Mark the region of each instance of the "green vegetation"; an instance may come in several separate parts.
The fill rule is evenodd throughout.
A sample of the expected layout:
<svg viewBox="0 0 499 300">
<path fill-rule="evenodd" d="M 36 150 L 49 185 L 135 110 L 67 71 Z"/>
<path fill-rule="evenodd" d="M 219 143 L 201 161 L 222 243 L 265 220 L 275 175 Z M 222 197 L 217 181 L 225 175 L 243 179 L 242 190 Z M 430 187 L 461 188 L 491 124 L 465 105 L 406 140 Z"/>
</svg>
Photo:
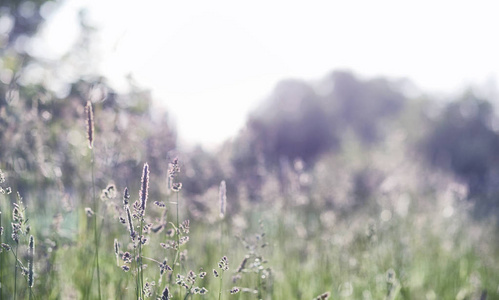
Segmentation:
<svg viewBox="0 0 499 300">
<path fill-rule="evenodd" d="M 214 151 L 177 148 L 177 134 L 166 112 L 158 112 L 152 105 L 150 93 L 130 81 L 129 93 L 117 95 L 101 76 L 83 72 L 66 85 L 66 92 L 54 91 L 47 82 L 33 83 L 23 78 L 35 64 L 55 71 L 82 57 L 93 30 L 83 20 L 80 41 L 58 66 L 48 66 L 13 46 L 20 35 L 31 36 L 42 21 L 39 11 L 46 1 L 36 1 L 30 26 L 23 28 L 26 17 L 16 12 L 25 1 L 1 2 L 0 14 L 13 19 L 12 33 L 0 38 L 0 295 L 1 299 L 328 299 L 499 299 L 499 262 L 497 156 L 499 146 L 493 105 L 470 92 L 436 110 L 437 103 L 428 97 L 409 98 L 400 84 L 382 78 L 360 79 L 348 72 L 335 71 L 316 84 L 291 79 L 278 85 L 265 103 L 252 114 L 243 132 Z"/>
<path fill-rule="evenodd" d="M 129 177 L 130 195 L 120 194 L 124 186 L 102 185 L 100 214 L 85 215 L 86 203 L 92 203 L 91 180 L 83 194 L 66 200 L 61 196 L 48 199 L 30 192 L 25 196 L 30 228 L 21 230 L 17 252 L 22 264 L 29 247 L 27 232 L 32 232 L 38 241 L 34 261 L 33 297 L 37 299 L 78 298 L 96 299 L 99 295 L 95 273 L 94 217 L 99 218 L 101 291 L 104 299 L 133 299 L 140 296 L 160 297 L 165 290 L 174 299 L 200 298 L 215 299 L 220 294 L 222 299 L 311 299 L 329 290 L 333 299 L 412 299 L 421 297 L 431 299 L 473 299 L 486 293 L 489 300 L 497 298 L 499 282 L 498 243 L 492 218 L 477 220 L 470 217 L 465 185 L 459 184 L 448 175 L 421 167 L 421 163 L 407 158 L 404 140 L 395 132 L 383 142 L 367 150 L 354 138 L 347 140 L 341 153 L 324 155 L 311 167 L 305 169 L 303 161 L 281 161 L 281 172 L 264 174 L 258 203 L 247 199 L 249 193 L 227 184 L 227 210 L 224 217 L 226 238 L 221 238 L 220 209 L 218 185 L 209 188 L 202 194 L 185 199 L 180 183 L 188 170 L 188 159 L 172 162 L 168 172 L 169 181 L 156 175 L 162 172 L 157 167 L 144 168 L 141 184 L 139 171 Z M 16 245 L 11 238 L 11 222 L 24 222 L 17 210 L 14 221 L 10 212 L 21 199 L 6 191 L 12 182 L 10 172 L 4 172 L 3 192 L 1 203 L 4 251 L 0 254 L 1 263 L 2 297 L 8 299 L 16 293 L 20 299 L 29 295 L 27 275 L 17 274 L 13 250 L 7 251 L 7 244 Z M 131 205 L 135 232 L 131 234 L 124 206 Z M 151 194 L 144 219 L 142 201 L 132 202 L 145 198 L 148 188 Z M 171 190 L 153 193 L 152 188 L 168 182 Z M 113 239 L 119 240 L 117 266 Z M 92 149 L 99 153 L 99 134 Z M 90 152 L 84 139 L 79 147 L 86 151 Z M 124 252 L 139 254 L 137 261 Z M 217 159 L 220 166 L 225 158 L 221 154 Z M 96 174 L 102 174 L 100 167 L 96 163 Z M 225 258 L 220 261 L 221 248 Z M 96 124 L 101 115 L 95 114 Z M 41 210 L 40 198 L 45 204 Z"/>
</svg>

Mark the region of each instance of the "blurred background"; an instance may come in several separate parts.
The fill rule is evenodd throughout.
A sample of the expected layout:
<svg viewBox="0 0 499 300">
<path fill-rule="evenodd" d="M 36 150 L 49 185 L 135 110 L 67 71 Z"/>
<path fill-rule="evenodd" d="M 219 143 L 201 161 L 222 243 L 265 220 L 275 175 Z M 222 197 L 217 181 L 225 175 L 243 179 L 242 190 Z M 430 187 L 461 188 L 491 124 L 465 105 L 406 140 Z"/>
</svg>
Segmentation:
<svg viewBox="0 0 499 300">
<path fill-rule="evenodd" d="M 88 99 L 94 104 L 95 127 L 96 185 L 102 190 L 112 181 L 120 192 L 126 186 L 138 189 L 143 162 L 151 164 L 151 198 L 160 199 L 171 193 L 166 183 L 168 163 L 177 156 L 181 162 L 185 218 L 213 224 L 217 219 L 217 192 L 221 180 L 226 180 L 233 232 L 251 231 L 262 218 L 275 239 L 275 289 L 268 291 L 268 298 L 306 299 L 330 289 L 336 297 L 358 299 L 388 297 L 438 299 L 444 294 L 450 299 L 499 299 L 497 215 L 499 211 L 499 138 L 498 97 L 499 43 L 496 38 L 499 21 L 492 1 L 295 1 L 208 2 L 88 0 L 0 0 L 0 167 L 7 180 L 0 185 L 5 198 L 14 201 L 14 191 L 21 194 L 33 216 L 31 221 L 38 238 L 48 241 L 39 251 L 50 259 L 52 242 L 70 253 L 85 226 L 83 209 L 89 200 L 90 154 L 86 141 L 84 106 Z M 83 293 L 87 281 L 75 279 L 63 286 L 64 271 L 55 261 L 43 267 L 46 274 L 59 274 L 42 279 L 59 287 L 47 292 L 40 283 L 39 293 L 62 299 L 74 285 Z M 385 284 L 379 285 L 388 271 L 397 273 L 399 286 L 397 295 Z M 303 261 L 284 266 L 285 257 L 301 258 L 316 255 L 331 263 Z M 317 285 L 306 287 L 292 284 L 313 279 L 319 273 Z M 380 262 L 368 270 L 360 268 L 363 260 Z M 299 246 L 284 237 L 297 237 L 310 242 Z M 116 298 L 124 283 L 120 282 L 107 295 Z M 445 258 L 440 267 L 430 264 L 435 257 Z M 283 216 L 279 223 L 271 214 Z M 8 211 L 8 200 L 0 207 Z M 64 225 L 55 229 L 54 220 Z M 370 244 L 376 234 L 376 245 Z"/>
</svg>

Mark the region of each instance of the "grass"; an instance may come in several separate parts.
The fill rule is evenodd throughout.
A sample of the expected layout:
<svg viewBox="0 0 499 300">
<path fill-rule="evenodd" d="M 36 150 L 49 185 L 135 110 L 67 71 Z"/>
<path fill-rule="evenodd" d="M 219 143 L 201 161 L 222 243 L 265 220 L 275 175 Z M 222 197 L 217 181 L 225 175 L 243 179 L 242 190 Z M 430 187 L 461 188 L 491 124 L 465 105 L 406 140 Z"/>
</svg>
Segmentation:
<svg viewBox="0 0 499 300">
<path fill-rule="evenodd" d="M 368 162 L 359 162 L 364 154 L 352 143 L 352 149 L 346 148 L 342 154 L 325 156 L 310 170 L 288 168 L 284 175 L 266 174 L 259 191 L 262 201 L 246 200 L 243 184 L 234 189 L 230 180 L 213 184 L 204 194 L 190 198 L 182 193 L 180 165 L 189 173 L 189 161 L 172 160 L 168 174 L 169 190 L 161 189 L 167 178 L 159 178 L 160 168 L 157 164 L 144 164 L 141 183 L 139 174 L 129 174 L 125 184 L 107 185 L 115 179 L 104 177 L 97 159 L 92 181 L 93 192 L 89 195 L 85 186 L 71 194 L 72 203 L 66 209 L 63 191 L 51 194 L 31 193 L 23 196 L 27 201 L 26 215 L 31 215 L 32 233 L 27 232 L 24 220 L 19 246 L 0 253 L 0 299 L 24 298 L 47 299 L 129 299 L 148 298 L 195 299 L 345 299 L 479 299 L 486 294 L 487 299 L 499 299 L 499 244 L 493 219 L 476 220 L 470 217 L 470 208 L 460 185 L 445 176 L 426 169 L 400 155 L 394 155 L 382 147 L 369 150 L 369 169 L 381 170 L 384 176 L 379 184 L 361 196 L 353 192 L 352 179 Z M 19 199 L 4 192 L 0 197 L 0 226 L 4 227 L 0 242 L 15 245 L 11 237 L 13 217 L 10 213 Z M 14 252 L 23 263 L 31 259 L 27 274 L 19 275 Z M 30 258 L 28 234 L 33 234 L 38 246 Z M 94 214 L 89 217 L 84 213 L 90 197 L 94 200 Z M 117 192 L 129 188 L 140 193 L 110 193 L 109 185 Z M 27 277 L 32 267 L 34 271 L 33 288 Z M 0 183 L 3 191 L 13 183 L 8 180 Z M 104 195 L 99 199 L 94 192 L 101 187 Z M 114 240 L 119 242 L 118 265 Z M 48 201 L 42 210 L 37 206 L 40 201 Z M 282 176 L 287 176 L 286 186 L 281 183 Z M 97 277 L 92 284 L 95 265 Z M 97 218 L 103 218 L 99 228 Z"/>
</svg>

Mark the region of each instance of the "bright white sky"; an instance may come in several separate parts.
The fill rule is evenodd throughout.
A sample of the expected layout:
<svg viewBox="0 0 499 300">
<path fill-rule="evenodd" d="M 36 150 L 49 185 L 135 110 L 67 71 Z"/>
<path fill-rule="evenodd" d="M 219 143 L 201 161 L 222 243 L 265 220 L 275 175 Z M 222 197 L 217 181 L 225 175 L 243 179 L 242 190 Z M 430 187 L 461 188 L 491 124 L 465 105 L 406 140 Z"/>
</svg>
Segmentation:
<svg viewBox="0 0 499 300">
<path fill-rule="evenodd" d="M 207 146 L 219 143 L 236 134 L 246 121 L 247 113 L 269 95 L 277 81 L 291 77 L 317 81 L 335 68 L 346 68 L 364 76 L 408 77 L 422 89 L 432 92 L 453 92 L 466 85 L 495 81 L 499 67 L 499 41 L 497 33 L 499 26 L 499 4 L 494 1 L 428 1 L 372 0 L 326 1 L 259 1 L 195 1 L 143 0 L 139 1 L 113 0 L 67 0 L 62 8 L 54 14 L 44 33 L 44 47 L 55 56 L 64 52 L 74 40 L 77 28 L 75 20 L 79 8 L 88 7 L 91 21 L 99 28 L 101 71 L 118 88 L 124 88 L 124 76 L 131 72 L 141 86 L 152 89 L 154 100 L 174 114 L 181 139 L 189 143 L 201 143 Z"/>
</svg>

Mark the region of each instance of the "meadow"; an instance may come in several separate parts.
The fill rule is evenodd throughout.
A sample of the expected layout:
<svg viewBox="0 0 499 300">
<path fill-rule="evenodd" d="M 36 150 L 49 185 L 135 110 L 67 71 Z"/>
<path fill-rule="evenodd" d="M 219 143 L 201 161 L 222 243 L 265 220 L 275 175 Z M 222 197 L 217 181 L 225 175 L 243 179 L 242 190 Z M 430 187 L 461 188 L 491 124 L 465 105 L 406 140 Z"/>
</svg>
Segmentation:
<svg viewBox="0 0 499 300">
<path fill-rule="evenodd" d="M 356 299 L 499 300 L 499 118 L 493 107 L 498 93 L 492 79 L 482 88 L 464 90 L 441 97 L 422 91 L 407 79 L 368 78 L 340 69 L 313 80 L 283 79 L 248 115 L 244 126 L 236 135 L 209 151 L 200 146 L 185 147 L 169 111 L 159 108 L 158 100 L 129 75 L 119 92 L 100 72 L 102 39 L 83 4 L 72 18 L 78 28 L 70 39 L 71 46 L 59 54 L 49 53 L 43 46 L 45 24 L 66 1 L 38 0 L 1 0 L 0 5 L 0 300 L 21 299 Z M 358 53 L 361 62 L 368 58 L 379 60 L 382 72 L 393 68 L 381 64 L 384 51 L 392 62 L 409 58 L 432 73 L 436 86 L 444 68 L 479 70 L 476 56 L 447 55 L 434 41 L 408 43 L 413 52 L 401 51 L 392 29 L 404 25 L 395 6 L 372 6 L 398 18 L 385 29 L 368 28 L 363 39 L 346 23 L 338 27 L 345 39 L 379 44 L 359 50 L 348 42 L 344 53 Z M 201 47 L 174 50 L 186 57 L 169 57 L 182 70 L 176 75 L 146 53 L 118 47 L 122 34 L 113 49 L 133 53 L 132 67 L 149 60 L 162 84 L 176 85 L 177 79 L 186 94 L 198 94 L 198 85 L 207 75 L 216 78 L 216 71 L 237 79 L 241 59 L 247 60 L 242 48 L 225 47 L 218 39 L 234 44 L 232 35 L 203 36 Z M 443 19 L 432 6 L 429 11 L 444 28 L 423 24 L 431 33 L 448 34 L 446 42 L 457 50 L 487 48 L 489 28 L 480 22 L 452 36 L 453 23 Z M 293 49 L 308 49 L 309 57 L 328 52 L 322 46 L 333 41 L 338 50 L 342 49 L 329 25 L 314 33 L 325 41 L 318 46 L 286 29 L 283 16 L 290 12 L 285 4 L 269 20 L 284 31 L 271 39 L 293 38 Z M 141 34 L 169 44 L 163 26 L 151 26 Z M 442 14 L 463 23 L 453 5 L 443 5 Z M 356 4 L 346 20 L 363 21 Z M 290 20 L 295 25 L 304 25 L 302 8 Z M 194 113 L 213 103 L 199 95 L 204 104 L 191 107 Z M 410 24 L 411 37 L 426 37 Z M 126 21 L 128 27 L 141 20 L 134 17 Z M 190 33 L 180 39 L 198 42 Z M 420 57 L 435 57 L 437 65 Z M 220 112 L 231 113 L 227 107 L 216 107 Z M 308 57 L 298 64 L 310 67 Z M 211 32 L 210 23 L 199 33 Z M 140 4 L 145 11 L 151 11 L 149 4 Z M 341 55 L 333 59 L 347 65 Z M 394 39 L 397 46 L 382 45 Z M 475 32 L 483 33 L 483 45 Z"/>
<path fill-rule="evenodd" d="M 76 118 L 67 118 L 64 122 L 73 122 L 67 135 L 74 161 L 70 168 L 67 161 L 51 161 L 51 129 L 63 134 L 61 119 L 47 125 L 43 112 L 34 114 L 41 120 L 16 124 L 32 134 L 42 157 L 34 162 L 42 165 L 31 168 L 23 164 L 19 153 L 13 153 L 11 162 L 1 162 L 0 220 L 2 228 L 0 262 L 0 299 L 371 299 L 499 299 L 499 247 L 496 222 L 493 217 L 476 218 L 471 215 L 472 203 L 467 200 L 466 187 L 447 173 L 428 168 L 407 145 L 403 133 L 392 131 L 383 142 L 368 148 L 352 135 L 343 143 L 341 152 L 323 154 L 313 165 L 299 160 L 280 159 L 278 171 L 266 169 L 261 160 L 254 163 L 261 183 L 256 189 L 250 181 L 234 180 L 241 171 L 231 165 L 228 159 L 235 146 L 226 145 L 212 157 L 200 150 L 187 153 L 174 151 L 147 158 L 133 143 L 140 143 L 140 134 L 125 136 L 108 124 L 119 124 L 118 110 L 114 116 L 99 103 L 95 112 L 90 101 L 84 106 L 75 101 Z M 196 195 L 184 191 L 202 183 L 204 188 Z M 128 169 L 112 163 L 113 159 L 126 162 Z M 216 178 L 205 184 L 206 177 Z"/>
</svg>

